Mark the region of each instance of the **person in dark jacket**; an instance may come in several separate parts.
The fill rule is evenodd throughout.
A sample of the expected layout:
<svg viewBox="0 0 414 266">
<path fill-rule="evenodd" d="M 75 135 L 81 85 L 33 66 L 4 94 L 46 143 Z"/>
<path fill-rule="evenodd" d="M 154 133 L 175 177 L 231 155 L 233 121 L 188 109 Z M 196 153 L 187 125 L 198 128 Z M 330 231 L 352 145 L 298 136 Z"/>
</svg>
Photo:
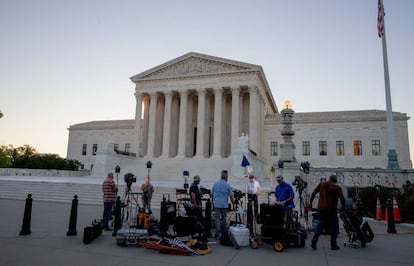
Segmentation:
<svg viewBox="0 0 414 266">
<path fill-rule="evenodd" d="M 326 224 L 330 224 L 330 231 L 331 237 L 330 242 L 332 250 L 338 250 L 339 248 L 336 241 L 339 229 L 337 212 L 338 198 L 341 202 L 341 207 L 344 208 L 345 206 L 345 200 L 340 186 L 336 184 L 337 180 L 337 175 L 330 175 L 329 181 L 318 184 L 314 190 L 311 195 L 310 202 L 310 206 L 312 206 L 312 203 L 317 193 L 319 193 L 318 210 L 318 216 L 319 220 L 317 225 L 315 229 L 314 235 L 311 242 L 311 246 L 313 250 L 317 250 L 317 242 L 320 235 L 322 231 Z"/>
</svg>

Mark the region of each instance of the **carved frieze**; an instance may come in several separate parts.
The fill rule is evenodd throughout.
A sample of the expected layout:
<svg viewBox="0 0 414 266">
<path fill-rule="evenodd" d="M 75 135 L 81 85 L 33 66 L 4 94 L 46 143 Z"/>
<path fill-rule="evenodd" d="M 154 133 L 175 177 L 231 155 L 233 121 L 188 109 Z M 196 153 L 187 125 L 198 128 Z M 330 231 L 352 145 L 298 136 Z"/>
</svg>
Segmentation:
<svg viewBox="0 0 414 266">
<path fill-rule="evenodd" d="M 184 76 L 190 76 L 195 75 L 216 73 L 229 72 L 250 69 L 243 66 L 230 64 L 196 57 L 191 57 L 184 60 L 171 65 L 167 66 L 149 74 L 142 77 L 142 79 L 151 79 L 164 78 Z"/>
</svg>

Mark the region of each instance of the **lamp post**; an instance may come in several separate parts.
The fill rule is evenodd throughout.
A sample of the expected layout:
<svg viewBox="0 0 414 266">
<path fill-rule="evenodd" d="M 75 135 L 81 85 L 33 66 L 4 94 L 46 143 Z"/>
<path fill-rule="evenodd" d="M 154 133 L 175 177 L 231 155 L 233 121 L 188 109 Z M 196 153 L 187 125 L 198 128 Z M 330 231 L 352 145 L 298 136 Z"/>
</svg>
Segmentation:
<svg viewBox="0 0 414 266">
<path fill-rule="evenodd" d="M 150 177 L 150 171 L 152 167 L 152 162 L 151 161 L 147 161 L 146 165 L 148 172 L 148 177 Z"/>
<path fill-rule="evenodd" d="M 117 187 L 118 185 L 118 177 L 121 170 L 120 166 L 118 164 L 115 168 L 116 177 L 117 181 Z"/>
<path fill-rule="evenodd" d="M 281 115 L 283 120 L 282 125 L 283 125 L 283 129 L 281 130 L 281 134 L 283 139 L 283 143 L 280 144 L 281 152 L 280 160 L 284 162 L 296 162 L 296 159 L 294 155 L 295 145 L 293 142 L 293 137 L 295 133 L 292 126 L 293 124 L 293 118 L 295 113 L 290 102 L 291 101 L 286 100 L 284 104 L 284 108 L 281 112 Z"/>
</svg>

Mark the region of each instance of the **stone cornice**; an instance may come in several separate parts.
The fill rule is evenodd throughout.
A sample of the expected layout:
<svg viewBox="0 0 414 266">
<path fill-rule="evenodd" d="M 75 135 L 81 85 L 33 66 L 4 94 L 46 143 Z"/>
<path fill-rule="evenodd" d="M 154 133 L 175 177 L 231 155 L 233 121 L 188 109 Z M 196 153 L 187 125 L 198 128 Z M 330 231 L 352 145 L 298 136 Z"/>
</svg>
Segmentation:
<svg viewBox="0 0 414 266">
<path fill-rule="evenodd" d="M 184 55 L 136 75 L 130 78 L 134 82 L 147 79 L 157 79 L 172 78 L 186 76 L 197 76 L 201 74 L 222 73 L 246 70 L 259 70 L 260 66 L 245 63 L 233 60 L 226 59 L 203 54 L 191 52 Z"/>
<path fill-rule="evenodd" d="M 358 122 L 381 121 L 386 121 L 386 111 L 378 110 L 357 110 L 355 111 L 343 111 L 321 112 L 296 113 L 293 119 L 295 124 L 296 123 L 304 124 L 309 123 L 324 123 L 347 122 L 351 122 L 353 123 Z M 393 112 L 393 121 L 406 121 L 411 117 L 408 117 L 406 113 Z M 266 117 L 267 122 L 273 121 L 277 123 L 281 120 L 278 114 L 273 114 Z"/>
<path fill-rule="evenodd" d="M 101 130 L 122 129 L 134 129 L 135 123 L 134 125 L 135 121 L 134 119 L 129 119 L 131 120 L 114 120 L 98 121 L 94 121 L 88 122 L 72 125 L 68 128 L 69 131 L 74 130 Z"/>
</svg>

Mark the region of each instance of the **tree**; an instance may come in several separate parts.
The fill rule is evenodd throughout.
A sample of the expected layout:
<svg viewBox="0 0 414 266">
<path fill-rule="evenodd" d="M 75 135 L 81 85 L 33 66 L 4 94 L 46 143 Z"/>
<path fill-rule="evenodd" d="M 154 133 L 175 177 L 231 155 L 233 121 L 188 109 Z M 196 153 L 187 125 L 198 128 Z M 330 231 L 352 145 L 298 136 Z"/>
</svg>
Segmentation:
<svg viewBox="0 0 414 266">
<path fill-rule="evenodd" d="M 3 168 L 7 168 L 12 167 L 13 163 L 12 162 L 12 155 L 10 152 L 10 146 L 6 146 L 2 145 L 4 146 L 0 146 L 0 167 Z"/>
<path fill-rule="evenodd" d="M 0 168 L 19 168 L 42 169 L 72 170 L 78 171 L 81 164 L 79 161 L 73 160 L 69 160 L 62 158 L 56 154 L 41 154 L 37 153 L 35 148 L 31 147 L 30 145 L 26 145 L 19 147 L 15 148 L 11 145 L 7 146 L 0 146 Z"/>
</svg>

